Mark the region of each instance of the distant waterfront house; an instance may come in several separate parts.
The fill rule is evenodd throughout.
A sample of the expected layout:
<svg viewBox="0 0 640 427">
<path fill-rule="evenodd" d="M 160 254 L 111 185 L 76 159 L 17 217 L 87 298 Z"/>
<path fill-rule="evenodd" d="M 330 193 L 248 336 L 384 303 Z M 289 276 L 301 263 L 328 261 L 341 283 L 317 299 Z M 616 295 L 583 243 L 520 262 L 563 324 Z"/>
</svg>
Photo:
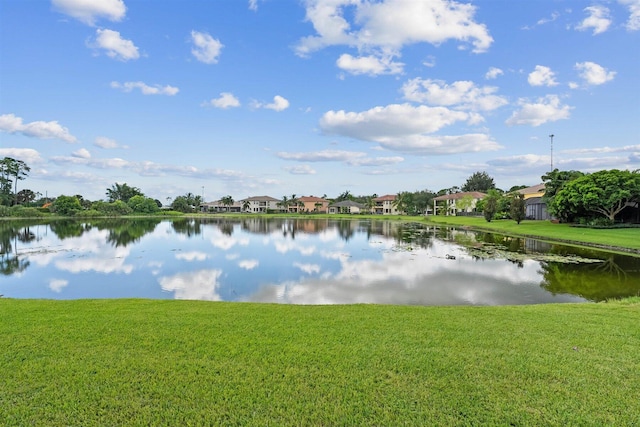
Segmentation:
<svg viewBox="0 0 640 427">
<path fill-rule="evenodd" d="M 375 204 L 373 208 L 373 213 L 383 215 L 398 215 L 402 213 L 394 207 L 394 203 L 397 197 L 396 195 L 385 195 L 373 199 Z"/>
<path fill-rule="evenodd" d="M 200 207 L 201 211 L 206 213 L 207 212 L 211 213 L 216 212 L 214 213 L 225 212 L 237 212 L 235 213 L 241 212 L 242 208 L 242 204 L 238 201 L 234 201 L 232 205 L 228 206 L 223 204 L 221 200 L 217 200 L 217 201 L 201 203 Z"/>
<path fill-rule="evenodd" d="M 445 215 L 446 215 L 469 214 L 476 212 L 476 206 L 478 201 L 486 197 L 487 194 L 479 192 L 459 192 L 461 193 L 456 193 L 439 196 L 433 199 L 434 207 L 434 213 L 436 213 L 440 210 L 445 209 Z"/>
<path fill-rule="evenodd" d="M 265 213 L 271 211 L 281 210 L 281 207 L 279 206 L 280 200 L 269 196 L 254 196 L 239 201 L 240 205 L 244 206 L 246 201 L 248 203 L 246 209 L 243 209 L 243 212 L 254 213 Z"/>
<path fill-rule="evenodd" d="M 328 213 L 331 214 L 345 213 L 354 214 L 358 214 L 365 209 L 365 206 L 359 203 L 349 200 L 339 202 L 329 205 L 328 209 Z"/>
<path fill-rule="evenodd" d="M 542 200 L 545 192 L 545 184 L 539 184 L 534 186 L 528 187 L 517 191 L 518 193 L 523 195 L 525 202 L 525 215 L 527 219 L 540 220 L 547 220 L 551 219 L 551 215 L 548 213 L 546 203 Z"/>
<path fill-rule="evenodd" d="M 312 212 L 327 213 L 329 202 L 328 200 L 319 197 L 311 196 L 305 196 L 297 198 L 298 202 L 302 202 L 303 206 L 297 206 L 295 212 Z"/>
</svg>

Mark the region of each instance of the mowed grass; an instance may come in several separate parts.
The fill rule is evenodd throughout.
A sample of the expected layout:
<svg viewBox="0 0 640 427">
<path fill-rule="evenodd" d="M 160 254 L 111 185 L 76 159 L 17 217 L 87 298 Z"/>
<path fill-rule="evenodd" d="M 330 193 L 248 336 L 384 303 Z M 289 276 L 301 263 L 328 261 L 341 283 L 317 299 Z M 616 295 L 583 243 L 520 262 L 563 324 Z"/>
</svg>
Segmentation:
<svg viewBox="0 0 640 427">
<path fill-rule="evenodd" d="M 491 307 L 424 307 L 365 305 L 337 306 L 304 306 L 184 301 L 122 300 L 49 301 L 0 299 L 0 424 L 4 426 L 234 425 L 261 426 L 535 425 L 628 426 L 640 424 L 640 298 L 625 302 Z"/>
<path fill-rule="evenodd" d="M 524 221 L 519 224 L 512 220 L 495 220 L 488 222 L 482 217 L 428 216 L 427 222 L 438 224 L 446 224 L 456 226 L 466 226 L 478 229 L 484 229 L 507 234 L 534 236 L 544 239 L 577 243 L 584 243 L 621 248 L 633 249 L 636 253 L 640 253 L 640 228 L 628 228 L 598 229 L 578 227 L 572 227 L 568 224 L 555 224 L 548 221 Z"/>
</svg>

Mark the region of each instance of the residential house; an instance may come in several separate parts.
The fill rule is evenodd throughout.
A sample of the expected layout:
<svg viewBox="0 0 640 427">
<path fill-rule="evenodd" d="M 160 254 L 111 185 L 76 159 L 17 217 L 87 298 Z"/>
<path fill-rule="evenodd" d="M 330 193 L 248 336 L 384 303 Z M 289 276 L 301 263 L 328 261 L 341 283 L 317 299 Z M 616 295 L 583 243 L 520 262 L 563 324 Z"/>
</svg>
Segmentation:
<svg viewBox="0 0 640 427">
<path fill-rule="evenodd" d="M 398 210 L 394 204 L 397 197 L 396 195 L 385 195 L 373 199 L 374 202 L 373 213 L 383 215 L 398 215 L 403 213 Z"/>
<path fill-rule="evenodd" d="M 354 214 L 358 214 L 365 209 L 365 206 L 359 203 L 349 200 L 339 202 L 335 203 L 328 206 L 328 213 L 331 214 L 345 213 Z"/>
<path fill-rule="evenodd" d="M 445 215 L 471 214 L 476 212 L 476 206 L 478 201 L 486 197 L 487 194 L 480 192 L 459 192 L 436 197 L 433 199 L 434 207 L 434 211 L 437 215 L 438 209 L 438 202 L 444 202 L 444 206 L 440 203 L 440 208 L 445 210 Z"/>
<path fill-rule="evenodd" d="M 243 208 L 243 212 L 254 213 L 264 213 L 279 210 L 282 208 L 279 206 L 280 200 L 269 196 L 255 196 L 240 200 L 239 203 L 244 207 L 246 202 L 248 202 L 247 208 Z"/>
<path fill-rule="evenodd" d="M 207 212 L 211 213 L 228 212 L 234 212 L 238 213 L 242 211 L 242 205 L 240 201 L 235 201 L 232 205 L 228 206 L 223 204 L 221 200 L 216 200 L 218 201 L 208 202 L 202 203 L 200 207 L 201 211 L 207 213 Z"/>
<path fill-rule="evenodd" d="M 292 205 L 289 209 L 290 212 L 310 212 L 327 213 L 329 202 L 328 200 L 319 197 L 311 196 L 305 196 L 297 198 L 298 203 L 302 203 L 302 205 L 299 204 L 295 206 Z"/>
<path fill-rule="evenodd" d="M 547 220 L 551 219 L 551 215 L 548 213 L 546 204 L 542 198 L 544 196 L 545 188 L 545 184 L 540 184 L 529 187 L 516 191 L 518 193 L 523 195 L 525 202 L 525 216 L 527 219 L 540 220 Z"/>
</svg>

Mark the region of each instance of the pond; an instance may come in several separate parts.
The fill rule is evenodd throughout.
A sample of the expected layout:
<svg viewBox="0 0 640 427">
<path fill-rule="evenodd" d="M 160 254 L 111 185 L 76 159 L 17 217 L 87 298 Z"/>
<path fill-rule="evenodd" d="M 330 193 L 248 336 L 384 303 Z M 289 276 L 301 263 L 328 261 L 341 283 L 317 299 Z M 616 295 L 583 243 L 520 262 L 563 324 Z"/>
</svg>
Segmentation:
<svg viewBox="0 0 640 427">
<path fill-rule="evenodd" d="M 0 223 L 0 294 L 7 298 L 77 299 L 84 298 L 127 298 L 182 299 L 307 304 L 341 304 L 366 303 L 416 305 L 494 305 L 597 301 L 640 294 L 640 258 L 589 249 L 550 244 L 535 240 L 460 229 L 386 220 L 276 219 L 249 217 L 235 219 L 216 217 L 201 219 L 120 219 L 76 221 L 5 221 Z"/>
</svg>

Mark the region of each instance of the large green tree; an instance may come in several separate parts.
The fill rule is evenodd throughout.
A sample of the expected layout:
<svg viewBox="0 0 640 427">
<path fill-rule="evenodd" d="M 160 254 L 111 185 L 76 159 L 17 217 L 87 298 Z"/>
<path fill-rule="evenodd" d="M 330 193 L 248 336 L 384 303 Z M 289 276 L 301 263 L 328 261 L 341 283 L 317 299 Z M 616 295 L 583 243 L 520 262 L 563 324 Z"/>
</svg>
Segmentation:
<svg viewBox="0 0 640 427">
<path fill-rule="evenodd" d="M 549 172 L 541 177 L 544 183 L 545 187 L 543 199 L 547 206 L 547 208 L 550 214 L 560 219 L 567 220 L 567 217 L 563 217 L 562 212 L 558 212 L 555 210 L 554 199 L 556 195 L 567 183 L 584 175 L 582 172 L 573 170 L 565 171 L 561 171 L 555 168 L 553 171 Z"/>
<path fill-rule="evenodd" d="M 469 177 L 465 183 L 461 188 L 463 192 L 470 192 L 474 191 L 486 193 L 490 190 L 496 188 L 493 178 L 483 171 L 484 172 L 476 172 Z"/>
<path fill-rule="evenodd" d="M 623 170 L 612 169 L 614 170 L 605 170 L 585 175 L 566 183 L 563 187 L 555 196 L 552 203 L 553 211 L 558 213 L 560 217 L 570 219 L 578 217 L 583 213 L 598 216 L 603 216 L 613 223 L 615 216 L 619 213 L 630 203 L 640 202 L 640 173 Z"/>
<path fill-rule="evenodd" d="M 116 183 L 106 190 L 106 194 L 109 202 L 114 202 L 120 200 L 126 203 L 133 197 L 137 195 L 144 196 L 144 195 L 140 189 L 136 187 L 132 187 L 125 183 L 122 184 Z"/>
<path fill-rule="evenodd" d="M 24 180 L 28 175 L 30 168 L 24 161 L 15 159 L 10 157 L 4 157 L 0 162 L 0 197 L 2 204 L 8 205 L 12 203 L 17 205 L 17 185 L 19 180 Z M 11 185 L 13 182 L 13 194 L 11 191 Z"/>
</svg>

